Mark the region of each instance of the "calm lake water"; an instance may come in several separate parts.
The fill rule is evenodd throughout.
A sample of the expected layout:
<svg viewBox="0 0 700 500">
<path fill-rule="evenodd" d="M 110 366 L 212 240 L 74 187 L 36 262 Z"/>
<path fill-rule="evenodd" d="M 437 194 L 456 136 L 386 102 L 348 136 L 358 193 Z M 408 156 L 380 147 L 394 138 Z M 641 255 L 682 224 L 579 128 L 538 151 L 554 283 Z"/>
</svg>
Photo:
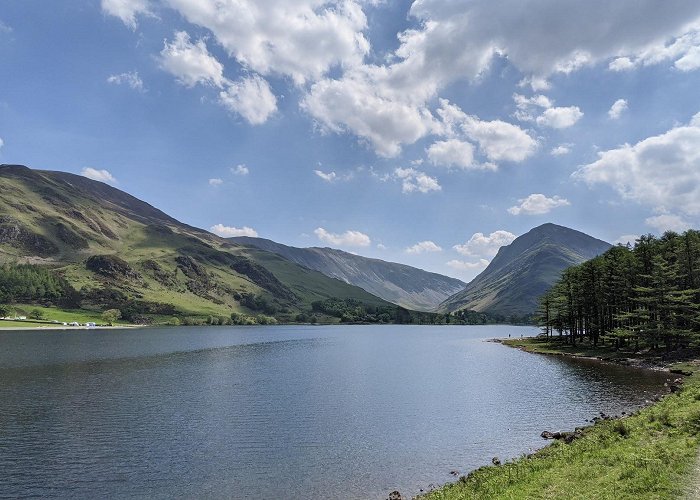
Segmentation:
<svg viewBox="0 0 700 500">
<path fill-rule="evenodd" d="M 0 332 L 0 497 L 145 498 L 191 497 L 284 499 L 383 498 L 396 488 L 406 495 L 417 494 L 421 488 L 454 480 L 449 471 L 466 472 L 498 458 L 514 457 L 547 444 L 538 436 L 542 430 L 572 430 L 600 411 L 613 414 L 633 409 L 661 390 L 666 375 L 619 367 L 527 354 L 483 339 L 534 334 L 536 329 L 504 326 L 478 327 L 356 326 L 321 327 L 279 326 L 52 332 Z"/>
</svg>

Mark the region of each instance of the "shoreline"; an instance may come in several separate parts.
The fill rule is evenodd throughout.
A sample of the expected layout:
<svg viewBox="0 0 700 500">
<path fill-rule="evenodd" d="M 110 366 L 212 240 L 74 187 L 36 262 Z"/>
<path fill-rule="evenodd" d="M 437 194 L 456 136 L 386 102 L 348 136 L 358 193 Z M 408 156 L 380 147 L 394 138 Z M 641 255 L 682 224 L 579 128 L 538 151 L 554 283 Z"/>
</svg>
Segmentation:
<svg viewBox="0 0 700 500">
<path fill-rule="evenodd" d="M 455 500 L 469 498 L 570 497 L 580 495 L 580 491 L 591 491 L 591 498 L 680 498 L 700 481 L 700 471 L 695 470 L 700 440 L 700 360 L 694 359 L 683 362 L 650 358 L 630 358 L 598 347 L 596 355 L 580 345 L 575 353 L 561 350 L 572 347 L 538 337 L 485 340 L 530 353 L 587 360 L 685 376 L 672 382 L 668 387 L 669 391 L 633 413 L 617 417 L 604 415 L 589 425 L 576 428 L 573 432 L 554 433 L 542 433 L 551 442 L 532 453 L 502 463 L 480 467 L 467 473 L 456 481 L 412 498 L 419 500 Z M 620 489 L 620 482 L 611 482 L 612 490 L 603 488 L 594 494 L 587 483 L 596 483 L 594 470 L 599 466 L 598 461 L 604 464 L 603 471 L 609 476 L 611 467 L 622 468 L 631 467 L 620 475 L 629 481 L 629 488 Z M 645 447 L 664 451 L 664 458 L 658 460 L 660 470 L 647 477 L 648 461 L 639 462 L 639 453 Z M 690 429 L 684 439 L 683 457 L 675 457 L 672 465 L 667 453 L 680 452 L 674 443 L 675 428 L 683 428 L 697 419 L 697 429 Z M 640 441 L 640 446 L 625 446 L 624 442 L 638 432 L 650 434 Z M 620 445 L 623 452 L 606 448 L 607 439 L 623 441 Z M 678 420 L 671 422 L 669 407 L 678 407 Z M 662 423 L 661 429 L 648 429 L 658 418 Z M 582 462 L 578 468 L 571 464 Z M 620 455 L 612 460 L 615 451 Z M 560 457 L 569 455 L 563 462 Z"/>
<path fill-rule="evenodd" d="M 106 330 L 129 329 L 143 328 L 145 326 L 139 325 L 107 326 L 96 326 L 92 327 L 80 326 L 65 326 L 48 325 L 46 326 L 29 326 L 25 327 L 21 326 L 15 327 L 0 327 L 0 331 L 15 331 L 19 332 L 26 331 L 49 331 L 72 330 Z"/>
</svg>

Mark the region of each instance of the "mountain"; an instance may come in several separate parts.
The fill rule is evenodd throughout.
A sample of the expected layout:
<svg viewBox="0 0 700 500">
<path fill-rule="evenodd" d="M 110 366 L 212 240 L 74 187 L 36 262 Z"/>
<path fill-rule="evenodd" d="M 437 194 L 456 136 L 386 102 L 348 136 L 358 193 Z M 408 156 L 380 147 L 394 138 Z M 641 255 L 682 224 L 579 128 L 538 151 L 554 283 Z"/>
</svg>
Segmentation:
<svg viewBox="0 0 700 500">
<path fill-rule="evenodd" d="M 509 245 L 500 248 L 497 254 L 485 270 L 469 283 L 465 289 L 444 301 L 439 310 L 450 312 L 461 310 L 471 310 L 509 316 L 523 316 L 535 312 L 539 297 L 550 288 L 559 277 L 563 270 L 572 265 L 579 264 L 606 251 L 612 245 L 578 231 L 549 223 L 537 227 L 517 238 Z"/>
<path fill-rule="evenodd" d="M 310 269 L 318 271 L 325 275 L 359 287 L 383 299 L 406 308 L 419 311 L 435 311 L 441 302 L 464 288 L 465 283 L 457 279 L 429 272 L 406 265 L 370 258 L 362 257 L 339 250 L 319 247 L 303 248 L 290 247 L 267 239 L 247 237 L 236 237 L 228 240 L 238 244 L 257 248 L 278 254 L 291 261 Z"/>
<path fill-rule="evenodd" d="M 331 299 L 352 300 L 373 307 L 396 307 L 360 288 L 299 265 L 269 251 L 235 244 L 205 231 L 182 223 L 145 202 L 106 184 L 70 173 L 36 170 L 20 165 L 0 165 L 0 262 L 41 264 L 53 268 L 81 293 L 82 304 L 99 310 L 112 306 L 128 309 L 132 315 L 219 315 L 229 317 L 232 311 L 247 314 L 267 313 L 285 319 L 294 318 L 296 314 L 311 312 L 313 302 Z"/>
</svg>

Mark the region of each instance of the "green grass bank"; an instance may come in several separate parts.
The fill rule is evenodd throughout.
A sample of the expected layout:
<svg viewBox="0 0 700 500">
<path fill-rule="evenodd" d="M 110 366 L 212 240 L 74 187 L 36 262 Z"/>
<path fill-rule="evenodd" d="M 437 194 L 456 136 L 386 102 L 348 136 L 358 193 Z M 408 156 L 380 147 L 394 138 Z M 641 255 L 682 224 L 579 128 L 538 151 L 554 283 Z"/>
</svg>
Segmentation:
<svg viewBox="0 0 700 500">
<path fill-rule="evenodd" d="M 456 482 L 418 497 L 422 500 L 491 499 L 668 499 L 685 498 L 695 478 L 696 460 L 700 443 L 700 375 L 695 361 L 668 365 L 674 372 L 681 371 L 688 374 L 678 392 L 666 396 L 659 402 L 632 415 L 618 419 L 603 420 L 583 429 L 578 438 L 567 444 L 563 441 L 557 441 L 535 453 L 498 465 L 479 468 Z M 534 353 L 595 357 L 610 361 L 629 360 L 631 354 L 583 345 L 574 348 L 556 342 L 533 339 L 511 339 L 502 343 Z M 653 355 L 640 356 L 645 363 L 653 363 Z"/>
</svg>

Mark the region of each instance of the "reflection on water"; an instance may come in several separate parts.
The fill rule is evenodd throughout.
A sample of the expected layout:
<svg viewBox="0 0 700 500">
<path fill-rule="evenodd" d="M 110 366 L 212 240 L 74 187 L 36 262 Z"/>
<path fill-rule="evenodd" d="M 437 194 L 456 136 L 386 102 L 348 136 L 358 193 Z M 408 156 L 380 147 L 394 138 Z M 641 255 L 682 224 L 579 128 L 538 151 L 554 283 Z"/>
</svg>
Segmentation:
<svg viewBox="0 0 700 500">
<path fill-rule="evenodd" d="M 516 327 L 458 327 L 355 326 L 325 327 L 192 328 L 89 332 L 0 332 L 0 496 L 108 497 L 344 498 L 383 498 L 393 488 L 412 495 L 422 488 L 451 480 L 450 470 L 467 471 L 489 462 L 492 456 L 513 457 L 545 444 L 538 435 L 543 430 L 573 429 L 601 411 L 614 415 L 634 408 L 660 390 L 666 375 L 585 361 L 533 355 L 482 340 L 535 331 Z"/>
</svg>

